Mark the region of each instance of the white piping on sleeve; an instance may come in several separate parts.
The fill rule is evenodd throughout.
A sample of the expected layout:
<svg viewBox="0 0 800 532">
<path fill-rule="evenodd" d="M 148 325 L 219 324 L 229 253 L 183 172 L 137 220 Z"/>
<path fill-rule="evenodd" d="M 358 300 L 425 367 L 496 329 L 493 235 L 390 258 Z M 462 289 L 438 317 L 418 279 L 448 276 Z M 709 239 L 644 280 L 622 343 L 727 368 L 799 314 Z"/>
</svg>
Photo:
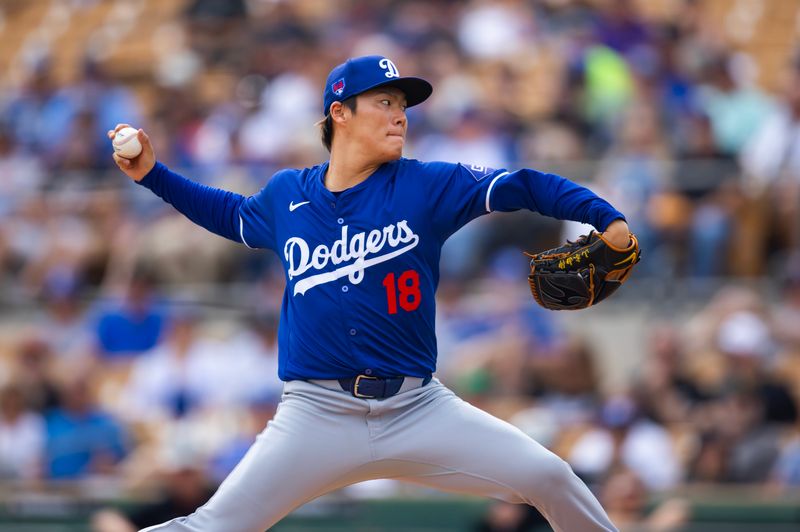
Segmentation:
<svg viewBox="0 0 800 532">
<path fill-rule="evenodd" d="M 243 219 L 241 215 L 239 215 L 240 221 L 240 236 L 242 241 L 248 248 L 253 249 L 255 249 L 247 243 L 244 237 L 243 230 Z"/>
<path fill-rule="evenodd" d="M 487 212 L 488 213 L 492 212 L 490 206 L 490 195 L 493 187 L 496 181 L 500 178 L 510 173 L 506 171 L 499 174 L 493 178 L 487 190 L 485 203 L 485 207 Z"/>
</svg>

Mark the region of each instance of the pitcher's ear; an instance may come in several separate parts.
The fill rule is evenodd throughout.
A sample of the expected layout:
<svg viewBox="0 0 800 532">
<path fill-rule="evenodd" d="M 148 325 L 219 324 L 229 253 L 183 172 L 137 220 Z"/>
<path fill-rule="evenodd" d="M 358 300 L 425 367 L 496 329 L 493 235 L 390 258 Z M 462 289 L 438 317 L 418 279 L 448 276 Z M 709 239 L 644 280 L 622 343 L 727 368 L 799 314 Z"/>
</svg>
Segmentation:
<svg viewBox="0 0 800 532">
<path fill-rule="evenodd" d="M 345 119 L 345 107 L 342 102 L 337 101 L 332 103 L 329 112 L 329 114 L 334 121 L 341 121 Z"/>
</svg>

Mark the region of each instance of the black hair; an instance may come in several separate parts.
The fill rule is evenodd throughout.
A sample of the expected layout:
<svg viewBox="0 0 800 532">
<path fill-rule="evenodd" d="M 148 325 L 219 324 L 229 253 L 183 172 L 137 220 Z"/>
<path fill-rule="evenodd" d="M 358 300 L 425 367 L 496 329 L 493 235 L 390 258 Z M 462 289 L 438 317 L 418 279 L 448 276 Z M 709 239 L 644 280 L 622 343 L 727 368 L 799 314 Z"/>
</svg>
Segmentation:
<svg viewBox="0 0 800 532">
<path fill-rule="evenodd" d="M 323 122 L 321 122 L 321 140 L 326 149 L 330 152 L 333 138 L 333 121 L 329 111 Z M 356 112 L 357 104 L 356 96 L 354 96 L 342 101 L 342 104 L 354 113 Z"/>
</svg>

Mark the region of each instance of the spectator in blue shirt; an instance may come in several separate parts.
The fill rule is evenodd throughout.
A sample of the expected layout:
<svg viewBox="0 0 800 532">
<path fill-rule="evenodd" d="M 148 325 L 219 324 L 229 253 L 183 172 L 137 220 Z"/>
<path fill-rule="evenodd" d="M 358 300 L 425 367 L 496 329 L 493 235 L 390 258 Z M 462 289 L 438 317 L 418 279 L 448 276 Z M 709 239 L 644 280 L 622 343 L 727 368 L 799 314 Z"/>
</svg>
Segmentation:
<svg viewBox="0 0 800 532">
<path fill-rule="evenodd" d="M 110 473 L 126 453 L 125 438 L 120 424 L 109 414 L 102 411 L 92 400 L 89 384 L 85 378 L 78 378 L 64 384 L 61 390 L 61 405 L 47 413 L 46 422 L 45 469 L 47 476 L 57 479 L 69 479 L 83 477 L 88 475 Z"/>
<path fill-rule="evenodd" d="M 96 331 L 100 355 L 105 358 L 117 358 L 130 356 L 152 349 L 160 340 L 165 323 L 165 318 L 161 309 L 152 294 L 153 282 L 149 275 L 141 272 L 134 275 L 125 298 L 118 305 L 102 310 L 97 322 Z"/>
</svg>

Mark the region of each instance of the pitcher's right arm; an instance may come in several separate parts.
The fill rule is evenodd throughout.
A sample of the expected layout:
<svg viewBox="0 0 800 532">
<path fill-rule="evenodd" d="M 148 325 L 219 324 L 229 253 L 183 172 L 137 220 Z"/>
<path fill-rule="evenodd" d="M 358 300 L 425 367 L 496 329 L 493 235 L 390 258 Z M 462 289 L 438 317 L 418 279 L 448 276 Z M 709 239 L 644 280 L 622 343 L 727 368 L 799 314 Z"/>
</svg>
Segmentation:
<svg viewBox="0 0 800 532">
<path fill-rule="evenodd" d="M 156 160 L 154 150 L 146 133 L 140 129 L 137 135 L 142 145 L 142 153 L 134 159 L 126 159 L 114 153 L 113 157 L 118 167 L 138 184 L 149 189 L 193 222 L 216 234 L 251 247 L 272 247 L 272 227 L 268 197 L 268 187 L 264 187 L 258 194 L 249 197 L 194 182 L 172 171 L 165 165 Z M 120 129 L 129 125 L 121 124 L 108 133 L 110 138 Z"/>
</svg>

